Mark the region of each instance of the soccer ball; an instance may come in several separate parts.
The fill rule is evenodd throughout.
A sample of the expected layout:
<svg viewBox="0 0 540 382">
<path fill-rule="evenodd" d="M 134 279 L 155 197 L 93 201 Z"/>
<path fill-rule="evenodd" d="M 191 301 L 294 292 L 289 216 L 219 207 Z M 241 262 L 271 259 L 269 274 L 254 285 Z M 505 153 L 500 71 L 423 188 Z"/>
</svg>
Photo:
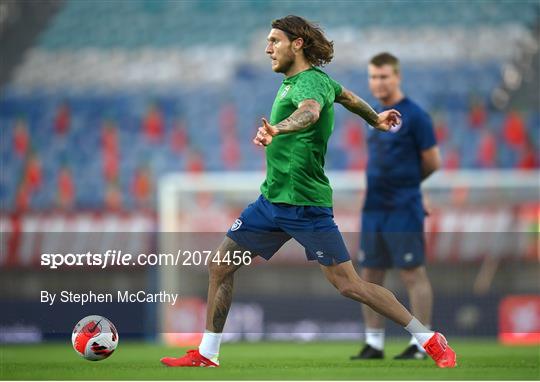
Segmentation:
<svg viewBox="0 0 540 382">
<path fill-rule="evenodd" d="M 114 351 L 118 345 L 119 337 L 115 326 L 105 317 L 97 315 L 91 315 L 80 320 L 75 326 L 72 333 L 72 344 L 76 352 L 86 359 L 92 361 L 98 361 L 109 357 Z"/>
</svg>

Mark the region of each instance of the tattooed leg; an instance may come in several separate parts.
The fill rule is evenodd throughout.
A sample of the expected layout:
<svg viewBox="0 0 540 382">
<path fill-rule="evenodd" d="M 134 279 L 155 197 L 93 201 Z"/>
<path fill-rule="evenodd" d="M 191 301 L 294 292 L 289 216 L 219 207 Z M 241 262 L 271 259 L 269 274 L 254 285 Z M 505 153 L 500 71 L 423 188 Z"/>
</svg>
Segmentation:
<svg viewBox="0 0 540 382">
<path fill-rule="evenodd" d="M 222 333 L 232 301 L 234 274 L 242 265 L 236 265 L 223 263 L 211 262 L 209 265 L 209 283 L 207 303 L 207 307 L 206 330 L 216 333 Z M 235 251 L 246 251 L 230 238 L 226 237 L 218 249 L 221 258 L 223 258 L 228 250 L 231 254 Z"/>
</svg>

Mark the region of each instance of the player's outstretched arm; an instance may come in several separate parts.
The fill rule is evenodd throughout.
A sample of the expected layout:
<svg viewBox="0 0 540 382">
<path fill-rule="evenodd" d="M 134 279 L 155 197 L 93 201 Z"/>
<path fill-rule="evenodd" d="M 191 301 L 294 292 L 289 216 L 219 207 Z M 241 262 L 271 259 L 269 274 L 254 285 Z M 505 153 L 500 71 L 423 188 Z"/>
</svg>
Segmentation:
<svg viewBox="0 0 540 382">
<path fill-rule="evenodd" d="M 265 118 L 262 118 L 263 126 L 259 127 L 256 137 L 253 139 L 253 143 L 259 146 L 266 146 L 270 144 L 275 135 L 290 133 L 302 130 L 314 124 L 319 118 L 321 108 L 318 102 L 312 99 L 308 99 L 301 102 L 298 107 L 290 116 L 274 126 L 270 125 Z"/>
<path fill-rule="evenodd" d="M 340 95 L 336 98 L 335 102 L 342 104 L 346 109 L 358 115 L 368 122 L 369 124 L 377 129 L 384 131 L 388 131 L 393 127 L 399 125 L 401 115 L 397 110 L 391 109 L 378 114 L 367 102 L 351 91 L 343 87 Z"/>
</svg>

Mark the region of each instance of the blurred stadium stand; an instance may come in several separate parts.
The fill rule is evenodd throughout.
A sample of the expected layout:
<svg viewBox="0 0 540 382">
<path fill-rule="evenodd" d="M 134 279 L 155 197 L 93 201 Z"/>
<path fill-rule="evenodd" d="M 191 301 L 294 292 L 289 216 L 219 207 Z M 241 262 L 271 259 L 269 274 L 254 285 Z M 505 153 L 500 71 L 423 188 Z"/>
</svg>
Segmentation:
<svg viewBox="0 0 540 382">
<path fill-rule="evenodd" d="M 538 294 L 538 188 L 520 189 L 514 180 L 538 176 L 540 129 L 539 92 L 539 1 L 446 1 L 257 1 L 51 0 L 47 1 L 0 1 L 0 86 L 0 279 L 0 302 L 6 303 L 0 327 L 29 325 L 49 338 L 59 338 L 83 312 L 78 305 L 62 305 L 54 311 L 35 300 L 40 289 L 69 287 L 77 290 L 154 289 L 168 278 L 152 267 L 116 268 L 101 271 L 89 269 L 48 271 L 39 266 L 39 254 L 122 248 L 132 252 L 175 251 L 193 238 L 196 226 L 221 241 L 223 228 L 233 220 L 249 198 L 236 195 L 192 191 L 190 195 L 172 193 L 156 214 L 158 186 L 168 174 L 182 172 L 197 174 L 189 185 L 204 185 L 200 172 L 211 177 L 228 176 L 215 185 L 240 185 L 241 179 L 228 171 L 246 171 L 249 182 L 264 168 L 264 153 L 250 143 L 262 115 L 267 117 L 282 76 L 271 72 L 263 47 L 272 19 L 295 13 L 320 22 L 335 43 L 335 60 L 325 69 L 335 78 L 373 103 L 368 91 L 366 65 L 372 55 L 387 50 L 401 58 L 405 92 L 432 114 L 446 170 L 468 170 L 443 176 L 446 185 L 430 195 L 435 208 L 427 223 L 428 261 L 437 299 L 433 321 L 453 335 L 496 335 L 499 302 L 508 294 Z M 318 267 L 307 266 L 302 252 L 292 244 L 286 256 L 278 256 L 267 266 L 238 275 L 237 296 L 229 325 L 241 325 L 264 312 L 265 331 L 279 335 L 310 332 L 313 317 L 324 321 L 347 320 L 353 327 L 344 335 L 361 334 L 358 304 L 344 301 L 321 277 Z M 196 312 L 160 312 L 150 304 L 84 306 L 88 314 L 100 311 L 124 329 L 122 336 L 155 338 L 159 330 L 180 331 L 159 325 L 169 314 L 192 317 L 192 323 L 202 323 L 207 280 L 203 268 L 184 276 L 177 267 L 170 269 L 171 290 L 180 290 L 185 301 L 194 296 Z M 362 170 L 366 165 L 365 124 L 337 106 L 335 133 L 329 143 L 327 170 Z M 342 192 L 336 187 L 336 220 L 355 254 L 360 205 L 360 180 L 357 186 Z M 183 224 L 170 230 L 158 221 L 168 214 Z M 405 293 L 397 278 L 389 278 L 388 286 L 404 299 Z M 535 169 L 534 173 L 476 171 L 485 169 L 502 170 Z M 272 328 L 287 321 L 291 326 L 308 322 L 308 328 Z M 261 333 L 263 329 L 246 327 L 230 331 Z M 179 204 L 176 198 L 189 207 L 180 211 L 169 206 Z M 389 333 L 402 333 L 396 325 Z M 172 240 L 171 249 L 162 243 Z"/>
<path fill-rule="evenodd" d="M 290 13 L 298 13 L 322 23 L 336 43 L 336 61 L 326 69 L 337 79 L 373 102 L 368 93 L 365 65 L 370 55 L 387 48 L 402 58 L 404 84 L 407 94 L 432 112 L 446 169 L 500 168 L 538 168 L 540 113 L 533 103 L 538 70 L 538 34 L 533 31 L 538 22 L 538 4 L 533 1 L 472 2 L 468 3 L 387 2 L 383 8 L 374 2 L 352 3 L 345 1 L 299 5 L 293 2 L 157 1 L 92 1 L 49 2 L 38 5 L 44 9 L 38 25 L 48 25 L 32 47 L 18 46 L 23 59 L 4 86 L 0 108 L 2 172 L 0 182 L 0 201 L 3 211 L 61 208 L 103 209 L 154 208 L 156 179 L 172 171 L 235 170 L 258 170 L 264 167 L 264 157 L 249 143 L 261 116 L 267 115 L 281 77 L 270 72 L 263 50 L 270 19 Z M 338 107 L 335 133 L 329 148 L 328 169 L 340 170 L 362 169 L 365 165 L 362 124 Z M 36 24 L 29 16 L 12 25 Z M 21 2 L 19 14 L 23 11 L 29 3 Z M 61 10 L 50 19 L 56 8 Z"/>
<path fill-rule="evenodd" d="M 15 0 L 5 0 L 0 3 L 0 44 L 2 51 L 2 60 L 0 60 L 0 85 L 3 85 L 7 80 L 13 68 L 20 63 L 24 50 L 33 44 L 40 33 L 47 25 L 47 23 L 63 4 L 63 0 L 43 0 L 38 4 L 30 2 L 19 2 Z"/>
</svg>

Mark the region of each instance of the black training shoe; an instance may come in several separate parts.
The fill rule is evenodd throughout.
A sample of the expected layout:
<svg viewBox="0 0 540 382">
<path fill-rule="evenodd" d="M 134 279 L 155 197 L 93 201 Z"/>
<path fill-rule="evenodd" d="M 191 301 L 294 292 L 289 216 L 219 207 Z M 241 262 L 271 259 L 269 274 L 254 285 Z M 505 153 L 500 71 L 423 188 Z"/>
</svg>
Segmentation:
<svg viewBox="0 0 540 382">
<path fill-rule="evenodd" d="M 362 350 L 356 355 L 350 357 L 351 360 L 368 359 L 383 359 L 384 357 L 384 352 L 376 349 L 371 346 L 366 344 Z"/>
<path fill-rule="evenodd" d="M 427 359 L 427 356 L 425 352 L 420 351 L 416 345 L 411 345 L 405 349 L 401 354 L 395 356 L 394 359 L 399 360 L 422 360 Z"/>
</svg>

